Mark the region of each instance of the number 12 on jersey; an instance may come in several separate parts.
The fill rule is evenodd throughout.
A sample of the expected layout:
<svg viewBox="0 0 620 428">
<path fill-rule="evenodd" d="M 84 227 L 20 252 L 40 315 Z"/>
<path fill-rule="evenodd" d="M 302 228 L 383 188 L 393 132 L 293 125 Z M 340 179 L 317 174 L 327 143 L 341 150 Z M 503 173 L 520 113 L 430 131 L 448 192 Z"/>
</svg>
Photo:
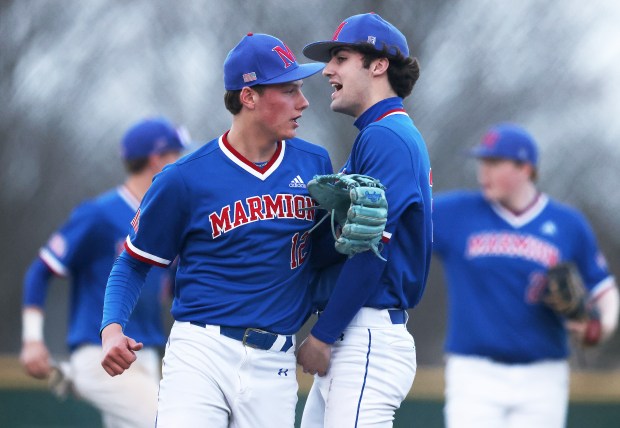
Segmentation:
<svg viewBox="0 0 620 428">
<path fill-rule="evenodd" d="M 306 231 L 300 236 L 299 232 L 293 235 L 291 241 L 291 259 L 290 263 L 291 269 L 295 269 L 301 265 L 304 261 L 307 255 L 306 246 L 309 233 Z"/>
</svg>

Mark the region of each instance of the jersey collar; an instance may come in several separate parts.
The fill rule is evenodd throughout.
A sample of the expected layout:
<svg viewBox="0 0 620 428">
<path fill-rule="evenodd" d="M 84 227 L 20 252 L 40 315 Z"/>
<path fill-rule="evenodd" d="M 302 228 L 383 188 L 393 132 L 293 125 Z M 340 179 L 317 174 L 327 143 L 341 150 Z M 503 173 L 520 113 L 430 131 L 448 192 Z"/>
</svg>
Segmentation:
<svg viewBox="0 0 620 428">
<path fill-rule="evenodd" d="M 403 114 L 407 115 L 403 105 L 403 99 L 399 97 L 392 97 L 383 100 L 373 105 L 355 120 L 354 124 L 360 131 L 371 123 L 378 121 L 391 114 Z"/>
<path fill-rule="evenodd" d="M 536 218 L 544 209 L 547 205 L 549 200 L 546 194 L 540 193 L 535 202 L 528 208 L 522 212 L 518 213 L 514 213 L 497 202 L 493 202 L 490 204 L 495 213 L 513 227 L 518 228 L 527 224 Z"/>
<path fill-rule="evenodd" d="M 276 170 L 283 160 L 286 146 L 285 140 L 278 141 L 276 150 L 271 159 L 263 167 L 259 167 L 254 163 L 248 160 L 229 144 L 227 137 L 229 131 L 227 131 L 219 138 L 218 143 L 220 148 L 225 155 L 227 157 L 233 162 L 247 172 L 264 181 L 267 178 Z"/>
<path fill-rule="evenodd" d="M 125 202 L 133 211 L 137 211 L 140 205 L 140 201 L 133 195 L 125 185 L 117 186 L 117 191 L 119 195 Z"/>
</svg>

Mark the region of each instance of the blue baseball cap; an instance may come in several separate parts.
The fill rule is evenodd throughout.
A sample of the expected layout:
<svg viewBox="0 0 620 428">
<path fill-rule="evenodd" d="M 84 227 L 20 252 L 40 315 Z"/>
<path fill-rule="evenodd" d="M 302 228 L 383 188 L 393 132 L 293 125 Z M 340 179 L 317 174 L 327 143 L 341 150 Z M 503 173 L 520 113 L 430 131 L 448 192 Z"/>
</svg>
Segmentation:
<svg viewBox="0 0 620 428">
<path fill-rule="evenodd" d="M 182 128 L 176 129 L 171 122 L 162 117 L 154 117 L 140 120 L 129 128 L 124 135 L 121 142 L 121 155 L 123 159 L 129 160 L 147 157 L 152 154 L 159 154 L 172 151 L 181 151 L 185 148 L 188 141 L 187 132 Z"/>
<path fill-rule="evenodd" d="M 306 78 L 324 69 L 324 64 L 317 63 L 303 64 L 298 64 L 292 51 L 278 38 L 265 34 L 258 34 L 248 33 L 228 54 L 224 64 L 224 78 L 226 90 L 239 90 L 246 86 L 250 87 L 259 84 L 273 84 L 290 82 Z"/>
<path fill-rule="evenodd" d="M 536 144 L 532 136 L 524 129 L 518 125 L 507 123 L 503 123 L 494 126 L 489 129 L 483 137 L 479 145 L 473 148 L 469 153 L 476 158 L 491 158 L 508 159 L 520 162 L 529 163 L 536 166 L 538 161 L 538 152 Z"/>
<path fill-rule="evenodd" d="M 329 62 L 331 59 L 331 50 L 337 47 L 352 47 L 364 43 L 369 43 L 375 46 L 377 51 L 381 51 L 384 47 L 388 47 L 388 53 L 392 55 L 396 55 L 398 51 L 407 58 L 409 55 L 409 49 L 405 36 L 395 27 L 377 14 L 373 13 L 366 13 L 352 16 L 346 19 L 339 25 L 334 33 L 331 41 L 322 41 L 311 43 L 304 47 L 303 54 L 310 59 L 323 62 Z"/>
</svg>

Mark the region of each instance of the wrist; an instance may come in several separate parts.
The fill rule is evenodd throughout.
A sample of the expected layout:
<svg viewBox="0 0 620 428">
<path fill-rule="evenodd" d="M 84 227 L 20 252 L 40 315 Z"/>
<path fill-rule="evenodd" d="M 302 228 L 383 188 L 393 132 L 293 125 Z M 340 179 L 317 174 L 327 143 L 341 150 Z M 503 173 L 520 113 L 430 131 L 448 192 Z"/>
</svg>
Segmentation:
<svg viewBox="0 0 620 428">
<path fill-rule="evenodd" d="M 323 332 L 318 328 L 316 323 L 309 335 L 313 340 L 319 344 L 324 344 L 327 346 L 329 346 L 335 342 L 338 338 L 338 337 L 334 338 L 330 337 L 330 335 Z"/>
<path fill-rule="evenodd" d="M 111 323 L 107 325 L 101 330 L 101 336 L 102 340 L 104 340 L 108 337 L 110 337 L 119 334 L 123 334 L 123 330 L 121 325 L 117 323 Z"/>
<path fill-rule="evenodd" d="M 43 328 L 44 320 L 43 313 L 41 310 L 33 308 L 25 308 L 22 313 L 22 343 L 31 342 L 43 342 Z"/>
<path fill-rule="evenodd" d="M 596 318 L 589 319 L 587 322 L 583 339 L 584 344 L 588 346 L 596 346 L 601 341 L 602 335 L 602 331 L 600 319 Z"/>
</svg>

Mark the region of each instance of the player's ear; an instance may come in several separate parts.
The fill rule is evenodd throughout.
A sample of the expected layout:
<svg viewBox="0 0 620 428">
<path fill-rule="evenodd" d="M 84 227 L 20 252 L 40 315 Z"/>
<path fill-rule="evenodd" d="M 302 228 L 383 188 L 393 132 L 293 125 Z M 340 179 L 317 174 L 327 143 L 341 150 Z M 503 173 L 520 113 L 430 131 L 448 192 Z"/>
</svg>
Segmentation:
<svg viewBox="0 0 620 428">
<path fill-rule="evenodd" d="M 147 166 L 149 169 L 150 173 L 154 175 L 155 174 L 157 173 L 160 166 L 160 155 L 156 154 L 153 153 L 148 156 L 148 161 Z"/>
<path fill-rule="evenodd" d="M 370 69 L 371 70 L 373 75 L 376 76 L 386 73 L 389 66 L 389 60 L 384 57 L 383 57 L 375 59 L 371 64 Z"/>
<path fill-rule="evenodd" d="M 249 87 L 243 87 L 239 95 L 241 104 L 247 108 L 253 110 L 255 107 L 258 94 L 256 91 Z"/>
<path fill-rule="evenodd" d="M 149 155 L 148 160 L 148 167 L 152 175 L 155 175 L 162 171 L 163 167 L 167 165 L 167 159 L 164 154 L 156 153 Z"/>
</svg>

